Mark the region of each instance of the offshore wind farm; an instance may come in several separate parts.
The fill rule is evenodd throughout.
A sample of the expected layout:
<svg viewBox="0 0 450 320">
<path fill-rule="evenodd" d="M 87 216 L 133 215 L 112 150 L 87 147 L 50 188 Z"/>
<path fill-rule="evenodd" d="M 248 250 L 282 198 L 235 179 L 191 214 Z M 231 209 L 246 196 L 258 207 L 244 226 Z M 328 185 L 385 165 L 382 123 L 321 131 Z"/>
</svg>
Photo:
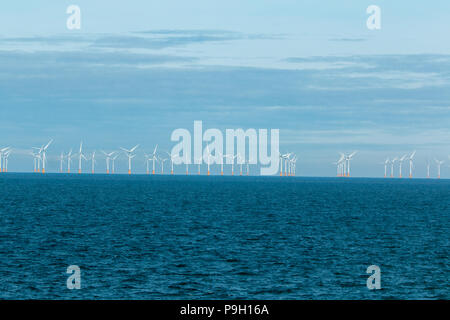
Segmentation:
<svg viewBox="0 0 450 320">
<path fill-rule="evenodd" d="M 238 175 L 258 175 L 258 171 L 251 171 L 250 167 L 259 165 L 241 153 L 231 154 L 223 154 L 219 151 L 213 158 L 208 146 L 205 147 L 203 157 L 198 158 L 191 162 L 186 155 L 173 154 L 165 150 L 158 152 L 158 145 L 155 145 L 152 153 L 140 155 L 137 152 L 139 144 L 129 149 L 120 147 L 116 150 L 107 152 L 100 150 L 106 165 L 103 171 L 96 171 L 97 160 L 100 156 L 96 155 L 96 150 L 92 150 L 89 155 L 83 154 L 83 142 L 80 142 L 78 153 L 73 154 L 72 148 L 66 155 L 63 150 L 59 156 L 51 157 L 53 165 L 60 165 L 52 167 L 50 172 L 73 173 L 71 169 L 72 159 L 75 155 L 78 161 L 78 174 L 116 174 L 116 160 L 121 157 L 122 162 L 127 162 L 126 174 L 171 174 L 184 174 L 189 175 L 189 166 L 198 166 L 197 175 L 202 174 L 202 166 L 206 167 L 205 175 L 235 175 L 235 165 L 239 167 Z M 415 150 L 409 154 L 387 158 L 379 164 L 384 164 L 384 172 L 380 170 L 380 177 L 388 178 L 403 178 L 403 162 L 408 162 L 408 178 L 412 178 L 415 166 L 414 159 L 417 151 Z M 39 147 L 32 147 L 29 152 L 30 166 L 30 172 L 43 173 L 49 172 L 48 165 L 48 149 L 53 142 L 52 138 L 49 142 Z M 292 152 L 281 153 L 277 154 L 279 159 L 279 172 L 275 175 L 292 177 L 296 176 L 297 161 L 301 158 L 296 154 Z M 339 157 L 336 161 L 330 163 L 336 166 L 336 177 L 351 177 L 351 162 L 359 151 L 354 151 L 347 154 L 339 152 Z M 428 161 L 421 164 L 427 171 L 425 178 L 441 179 L 441 170 L 446 161 L 434 158 L 432 162 Z M 14 155 L 14 148 L 9 146 L 0 149 L 0 172 L 4 173 L 8 172 L 8 164 L 11 155 Z M 138 170 L 133 172 L 132 167 L 133 159 L 138 162 L 143 160 L 145 165 L 145 172 Z M 180 160 L 177 165 L 183 167 L 185 171 L 175 170 L 177 166 L 173 163 L 176 159 Z M 435 175 L 431 176 L 430 171 L 431 163 L 435 163 Z M 164 164 L 167 160 L 170 165 L 170 170 L 164 171 Z M 91 170 L 83 170 L 83 162 L 86 166 L 90 165 Z M 395 174 L 396 163 L 398 168 L 398 175 Z M 160 171 L 156 170 L 159 163 Z M 363 174 L 358 177 L 368 177 Z M 15 171 L 19 173 L 28 171 Z M 243 167 L 247 168 L 244 173 Z M 225 171 L 228 166 L 229 170 Z"/>
</svg>

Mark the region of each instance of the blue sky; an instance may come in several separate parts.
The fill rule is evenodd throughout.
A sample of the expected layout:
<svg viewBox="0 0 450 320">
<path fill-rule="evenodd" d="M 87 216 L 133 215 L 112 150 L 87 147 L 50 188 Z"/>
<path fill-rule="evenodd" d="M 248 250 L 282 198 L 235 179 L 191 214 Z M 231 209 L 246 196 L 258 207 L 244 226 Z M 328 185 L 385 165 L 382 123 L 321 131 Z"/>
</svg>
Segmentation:
<svg viewBox="0 0 450 320">
<path fill-rule="evenodd" d="M 128 1 L 127 5 L 98 0 L 94 1 L 16 1 L 3 4 L 0 16 L 0 146 L 12 145 L 17 151 L 10 163 L 10 170 L 28 170 L 33 161 L 25 154 L 30 147 L 40 145 L 53 137 L 49 167 L 56 171 L 56 156 L 63 150 L 74 148 L 83 140 L 87 150 L 115 149 L 140 143 L 143 151 L 150 151 L 156 143 L 166 149 L 171 148 L 170 133 L 178 127 L 192 129 L 194 120 L 203 120 L 205 128 L 280 128 L 281 149 L 298 153 L 302 163 L 298 173 L 306 175 L 333 175 L 336 168 L 330 163 L 338 159 L 337 151 L 360 151 L 352 165 L 353 173 L 360 176 L 378 176 L 384 172 L 380 163 L 387 157 L 400 156 L 417 148 L 417 172 L 424 176 L 426 158 L 448 158 L 450 136 L 450 43 L 446 38 L 450 25 L 448 18 L 450 1 L 433 1 L 433 5 L 422 1 L 322 1 L 319 6 L 316 1 Z M 382 12 L 382 30 L 371 31 L 366 28 L 366 7 L 371 4 L 380 5 Z M 80 5 L 82 18 L 81 31 L 66 30 L 66 7 L 71 4 Z M 125 171 L 125 157 L 118 166 Z M 450 176 L 450 170 L 444 168 L 442 174 Z M 136 169 L 143 170 L 144 164 L 139 162 Z"/>
</svg>

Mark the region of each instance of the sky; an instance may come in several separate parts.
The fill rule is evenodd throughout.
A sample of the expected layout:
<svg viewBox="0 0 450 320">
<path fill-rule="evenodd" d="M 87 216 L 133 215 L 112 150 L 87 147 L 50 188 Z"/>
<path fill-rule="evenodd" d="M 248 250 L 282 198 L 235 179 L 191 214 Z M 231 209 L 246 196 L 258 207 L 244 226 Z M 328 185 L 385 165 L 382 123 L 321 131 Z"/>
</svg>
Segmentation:
<svg viewBox="0 0 450 320">
<path fill-rule="evenodd" d="M 140 144 L 139 155 L 150 152 L 157 143 L 161 150 L 171 150 L 170 134 L 177 128 L 193 129 L 193 120 L 202 120 L 205 128 L 231 129 L 240 128 L 280 128 L 280 148 L 282 152 L 293 152 L 298 155 L 297 174 L 309 176 L 332 176 L 337 171 L 332 163 L 339 158 L 338 152 L 359 151 L 351 165 L 354 176 L 379 176 L 384 173 L 383 160 L 417 151 L 416 170 L 418 176 L 425 176 L 427 160 L 447 159 L 442 175 L 450 178 L 449 158 L 450 148 L 450 44 L 448 40 L 450 1 L 438 0 L 429 3 L 421 1 L 370 1 L 358 0 L 336 1 L 257 1 L 129 1 L 125 3 L 106 1 L 31 1 L 17 0 L 0 5 L 0 146 L 12 146 L 14 151 L 9 164 L 10 171 L 28 171 L 32 168 L 31 147 L 43 145 L 51 138 L 55 140 L 49 150 L 49 170 L 56 171 L 59 153 L 77 149 L 82 139 L 87 153 L 100 149 L 115 150 Z M 81 8 L 81 30 L 68 30 L 66 8 L 73 3 Z M 378 5 L 381 9 L 381 30 L 369 30 L 366 26 L 368 5 Z M 126 158 L 122 156 L 118 165 L 119 170 L 126 171 Z M 136 171 L 145 170 L 144 161 L 136 160 Z M 99 158 L 98 169 L 102 170 L 105 161 Z"/>
</svg>

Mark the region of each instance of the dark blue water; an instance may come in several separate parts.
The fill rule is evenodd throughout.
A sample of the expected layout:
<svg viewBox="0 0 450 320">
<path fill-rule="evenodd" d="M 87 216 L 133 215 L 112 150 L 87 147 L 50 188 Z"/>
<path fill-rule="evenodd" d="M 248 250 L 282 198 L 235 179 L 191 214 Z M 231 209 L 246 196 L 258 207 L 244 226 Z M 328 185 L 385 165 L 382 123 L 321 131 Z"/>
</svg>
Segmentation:
<svg viewBox="0 0 450 320">
<path fill-rule="evenodd" d="M 0 174 L 0 298 L 79 299 L 303 299 L 449 299 L 449 256 L 450 180 L 320 179 L 265 177 L 103 176 Z M 77 264 L 81 268 L 82 290 L 68 290 L 66 286 L 66 267 Z M 381 268 L 381 290 L 369 291 L 366 286 L 366 268 L 374 264 Z"/>
</svg>

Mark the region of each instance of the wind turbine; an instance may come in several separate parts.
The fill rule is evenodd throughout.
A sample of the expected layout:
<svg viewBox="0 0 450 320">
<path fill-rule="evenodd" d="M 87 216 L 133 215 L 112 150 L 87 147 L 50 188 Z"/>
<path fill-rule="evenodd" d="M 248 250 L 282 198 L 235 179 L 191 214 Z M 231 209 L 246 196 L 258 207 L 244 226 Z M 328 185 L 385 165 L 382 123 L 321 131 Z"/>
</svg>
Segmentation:
<svg viewBox="0 0 450 320">
<path fill-rule="evenodd" d="M 46 168 L 46 153 L 48 148 L 53 141 L 53 139 L 51 139 L 46 145 L 41 148 L 40 153 L 42 153 L 42 173 L 45 174 Z"/>
<path fill-rule="evenodd" d="M 110 153 L 106 153 L 106 152 L 102 150 L 102 152 L 106 157 L 106 162 L 107 174 L 111 173 L 110 172 L 110 164 L 111 158 L 115 153 L 114 151 Z"/>
<path fill-rule="evenodd" d="M 92 169 L 91 173 L 92 171 L 92 174 L 95 174 L 95 163 L 96 163 L 95 159 L 96 151 L 94 150 L 91 156 L 91 160 L 90 158 L 91 161 Z"/>
<path fill-rule="evenodd" d="M 403 161 L 407 158 L 407 155 L 402 156 L 398 161 L 399 161 L 399 178 L 402 178 L 402 165 Z"/>
<path fill-rule="evenodd" d="M 289 170 L 289 175 L 291 176 L 295 176 L 295 167 L 297 160 L 297 155 L 293 155 L 295 156 L 291 159 L 290 160 L 289 165 L 290 163 Z"/>
<path fill-rule="evenodd" d="M 118 158 L 119 154 L 116 154 L 115 156 L 111 158 L 112 164 L 112 174 L 116 173 L 115 172 L 115 160 Z"/>
<path fill-rule="evenodd" d="M 427 160 L 427 178 L 430 178 L 430 168 L 431 164 L 430 160 Z"/>
<path fill-rule="evenodd" d="M 151 159 L 153 163 L 152 166 L 153 164 L 152 173 L 154 176 L 155 172 L 155 161 L 157 160 L 157 156 L 156 154 L 158 146 L 159 145 L 156 145 L 153 152 L 151 156 L 153 157 Z"/>
<path fill-rule="evenodd" d="M 446 161 L 443 161 L 435 159 L 436 165 L 437 163 L 438 175 L 438 179 L 440 179 L 441 175 L 441 165 Z"/>
<path fill-rule="evenodd" d="M 11 154 L 12 150 L 10 149 L 8 150 L 4 153 L 4 172 L 8 172 L 8 159 Z"/>
<path fill-rule="evenodd" d="M 223 177 L 224 171 L 224 160 L 226 157 L 227 156 L 223 154 L 219 152 L 220 153 L 218 153 L 221 159 L 221 164 L 220 162 L 221 168 L 221 174 Z"/>
<path fill-rule="evenodd" d="M 288 165 L 288 161 L 292 153 L 287 153 L 283 155 L 282 154 L 282 159 L 281 161 L 285 160 L 284 161 L 285 165 L 284 166 L 284 175 L 287 176 Z"/>
<path fill-rule="evenodd" d="M 164 162 L 170 159 L 164 158 L 159 157 L 159 161 L 161 162 L 161 174 L 164 174 Z"/>
<path fill-rule="evenodd" d="M 247 170 L 246 174 L 248 177 L 250 172 L 249 168 L 250 162 L 254 161 L 252 160 L 254 159 L 249 159 L 246 163 L 246 170 Z"/>
<path fill-rule="evenodd" d="M 206 150 L 207 164 L 207 174 L 209 177 L 210 173 L 210 160 L 211 156 L 209 148 L 209 146 L 206 146 Z"/>
<path fill-rule="evenodd" d="M 340 153 L 340 157 L 337 162 L 332 163 L 336 165 L 337 165 L 337 177 L 341 177 L 343 176 L 344 168 L 343 168 L 345 160 L 345 155 L 342 153 Z"/>
<path fill-rule="evenodd" d="M 128 174 L 131 174 L 131 159 L 137 156 L 132 153 L 140 146 L 138 145 L 135 146 L 129 150 L 126 149 L 121 147 L 121 148 L 125 153 L 128 158 Z"/>
<path fill-rule="evenodd" d="M 149 172 L 149 162 L 152 158 L 151 155 L 144 154 L 146 166 L 146 173 L 148 176 Z"/>
<path fill-rule="evenodd" d="M 409 157 L 409 178 L 412 178 L 413 170 L 413 159 L 416 153 L 416 151 L 414 151 Z"/>
<path fill-rule="evenodd" d="M 384 163 L 381 164 L 384 164 L 384 172 L 385 172 L 384 174 L 384 178 L 388 177 L 387 176 L 387 167 L 390 162 L 389 158 L 387 158 Z"/>
<path fill-rule="evenodd" d="M 226 158 L 230 158 L 232 162 L 231 165 L 231 175 L 234 175 L 234 160 L 235 160 L 237 156 L 236 156 L 232 154 L 227 154 L 223 156 Z"/>
<path fill-rule="evenodd" d="M 279 154 L 280 168 L 280 176 L 283 176 L 283 156 L 280 152 Z"/>
<path fill-rule="evenodd" d="M 242 176 L 243 170 L 243 163 L 245 163 L 245 158 L 242 158 L 241 154 L 239 152 L 237 155 L 237 162 L 240 166 L 240 176 Z"/>
<path fill-rule="evenodd" d="M 33 156 L 34 166 L 34 172 L 36 173 L 38 169 L 38 160 L 41 161 L 39 160 L 40 156 L 38 153 L 30 152 L 31 153 L 29 154 Z"/>
<path fill-rule="evenodd" d="M 176 156 L 172 156 L 169 152 L 165 152 L 168 154 L 171 164 L 171 175 L 175 174 L 174 173 L 174 161 L 173 163 L 174 159 L 178 158 Z"/>
<path fill-rule="evenodd" d="M 392 159 L 391 162 L 391 178 L 395 177 L 394 176 L 394 166 L 396 161 L 398 161 L 398 158 L 396 157 Z"/>
<path fill-rule="evenodd" d="M 64 152 L 61 152 L 60 157 L 60 173 L 63 173 L 63 168 L 64 156 Z"/>
<path fill-rule="evenodd" d="M 72 150 L 71 148 L 67 156 L 67 163 L 68 173 L 72 172 L 71 171 L 71 167 L 72 157 L 73 156 L 72 154 Z"/>
<path fill-rule="evenodd" d="M 200 157 L 196 159 L 198 162 L 198 175 L 202 174 L 201 173 L 201 166 L 203 159 L 203 157 Z"/>
<path fill-rule="evenodd" d="M 355 151 L 346 157 L 347 167 L 347 177 L 350 177 L 350 162 L 355 155 L 356 155 L 357 151 Z"/>
<path fill-rule="evenodd" d="M 5 147 L 7 148 L 0 149 L 0 172 L 3 172 L 4 171 L 3 162 L 4 154 L 11 148 L 9 147 Z"/>
<path fill-rule="evenodd" d="M 82 159 L 86 160 L 87 162 L 87 159 L 83 153 L 82 152 L 83 141 L 82 143 L 81 141 L 80 146 L 80 147 L 78 155 L 79 159 L 78 170 L 78 174 L 81 174 L 82 172 Z"/>
</svg>

